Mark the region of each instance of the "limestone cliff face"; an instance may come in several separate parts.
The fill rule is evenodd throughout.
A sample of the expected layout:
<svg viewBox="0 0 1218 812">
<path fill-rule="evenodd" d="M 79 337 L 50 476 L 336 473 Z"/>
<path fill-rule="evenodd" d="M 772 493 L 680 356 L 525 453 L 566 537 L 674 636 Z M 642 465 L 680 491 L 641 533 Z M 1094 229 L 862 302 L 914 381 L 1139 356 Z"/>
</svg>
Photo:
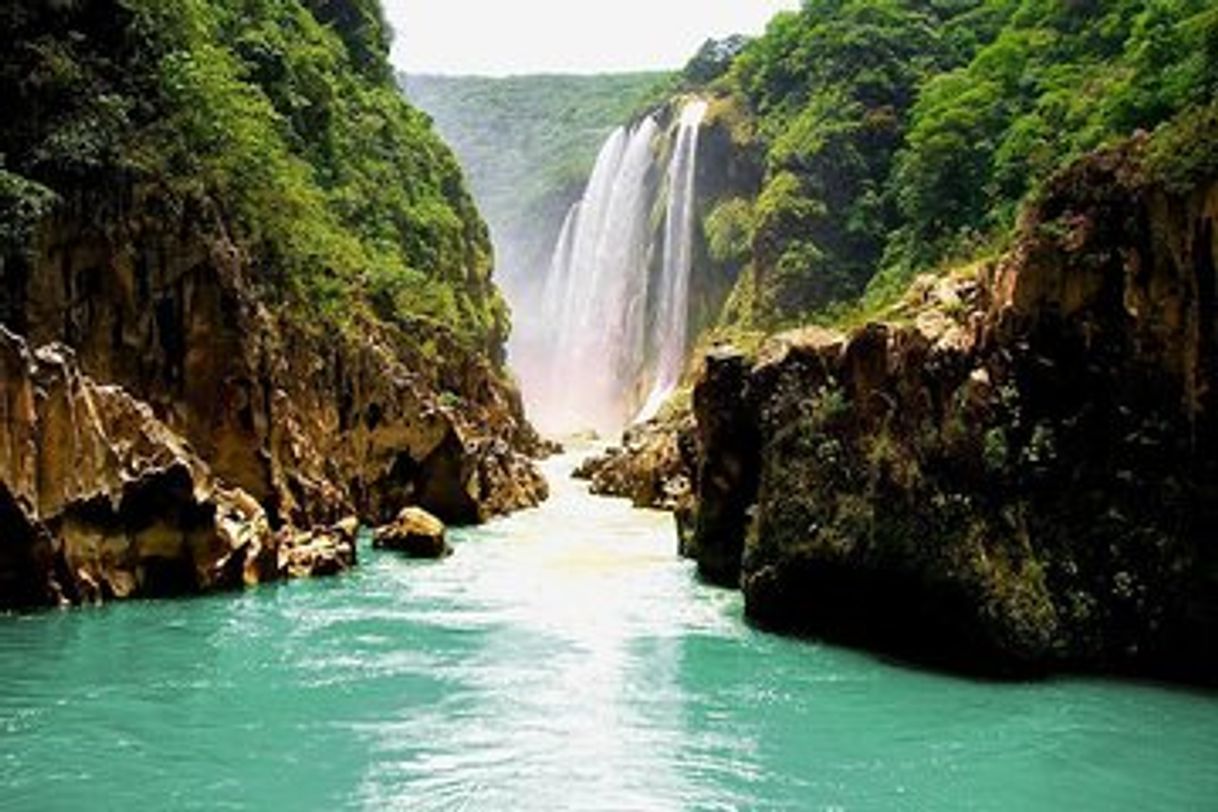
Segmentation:
<svg viewBox="0 0 1218 812">
<path fill-rule="evenodd" d="M 535 502 L 538 480 L 518 454 L 534 441 L 517 396 L 486 358 L 465 349 L 435 326 L 396 327 L 367 319 L 342 332 L 331 325 L 313 325 L 263 306 L 249 280 L 247 262 L 226 238 L 220 217 L 200 211 L 169 228 L 147 209 L 153 201 L 134 201 L 135 210 L 105 231 L 62 219 L 47 230 L 24 278 L 9 287 L 20 292 L 9 321 L 25 328 L 33 344 L 57 340 L 78 348 L 81 365 L 99 380 L 113 381 L 149 403 L 166 423 L 189 439 L 220 476 L 245 489 L 266 505 L 274 523 L 332 521 L 352 511 L 373 522 L 389 521 L 406 501 L 417 500 L 448 521 L 470 522 Z"/>
<path fill-rule="evenodd" d="M 177 594 L 243 585 L 277 577 L 279 544 L 261 507 L 244 492 L 222 486 L 174 432 L 153 417 L 150 409 L 115 386 L 102 386 L 80 372 L 70 348 L 51 344 L 32 353 L 23 340 L 0 327 L 0 404 L 4 418 L 0 433 L 0 525 L 0 608 L 146 595 Z"/>
<path fill-rule="evenodd" d="M 29 375 L 18 374 L 30 363 L 15 359 L 3 377 L 8 390 L 30 416 L 39 397 L 47 401 L 37 423 L 60 433 L 13 439 L 3 456 L 3 485 L 34 535 L 6 542 L 9 564 L 0 566 L 14 603 L 90 597 L 89 580 L 106 596 L 194 590 L 242 582 L 242 566 L 227 561 L 248 543 L 220 539 L 215 528 L 228 503 L 196 492 L 238 491 L 258 547 L 272 528 L 292 534 L 354 515 L 369 525 L 389 521 L 406 504 L 420 504 L 449 521 L 469 523 L 538 502 L 545 494 L 544 482 L 526 457 L 537 440 L 522 415 L 519 397 L 487 359 L 458 345 L 435 326 L 405 327 L 358 319 L 348 330 L 313 325 L 264 305 L 250 281 L 248 261 L 228 240 L 218 212 L 194 211 L 174 216 L 157 208 L 155 194 L 137 190 L 117 211 L 100 214 L 65 208 L 44 225 L 30 254 L 7 259 L 0 301 L 4 324 L 28 337 L 30 346 L 58 346 Z M 174 515 L 161 523 L 176 540 L 154 560 L 173 562 L 175 585 L 108 575 L 110 564 L 98 564 L 76 577 L 81 550 L 108 549 L 105 559 L 141 560 L 149 543 L 130 535 L 79 543 L 65 504 L 89 501 L 99 485 L 75 486 L 73 477 L 96 468 L 91 459 L 147 442 L 139 432 L 154 425 L 159 457 L 149 464 L 106 460 L 106 498 L 118 505 L 102 523 L 158 521 L 121 501 L 121 484 L 136 473 L 148 481 L 154 505 L 169 497 Z M 48 588 L 39 577 L 25 585 L 29 557 L 44 558 L 54 550 L 70 569 Z M 124 403 L 97 438 L 74 427 L 86 424 L 63 412 L 93 413 L 97 404 Z M 61 352 L 73 359 L 68 367 L 47 361 Z M 201 554 L 200 549 L 230 546 L 225 555 Z M 74 386 L 88 396 L 54 395 Z M 38 477 L 21 475 L 39 459 Z"/>
<path fill-rule="evenodd" d="M 976 278 L 923 283 L 901 321 L 869 325 L 848 338 L 814 331 L 775 342 L 752 369 L 741 393 L 722 400 L 712 412 L 750 410 L 759 438 L 753 463 L 758 474 L 754 525 L 737 539 L 742 550 L 740 579 L 749 615 L 765 625 L 875 646 L 958 667 L 1015 674 L 1059 665 L 1217 674 L 1218 551 L 1211 542 L 1215 517 L 1215 286 L 1217 183 L 1177 195 L 1138 178 L 1138 144 L 1090 157 L 1057 179 L 1028 217 L 1015 252 Z M 704 476 L 699 513 L 723 511 L 728 497 L 709 490 Z"/>
</svg>

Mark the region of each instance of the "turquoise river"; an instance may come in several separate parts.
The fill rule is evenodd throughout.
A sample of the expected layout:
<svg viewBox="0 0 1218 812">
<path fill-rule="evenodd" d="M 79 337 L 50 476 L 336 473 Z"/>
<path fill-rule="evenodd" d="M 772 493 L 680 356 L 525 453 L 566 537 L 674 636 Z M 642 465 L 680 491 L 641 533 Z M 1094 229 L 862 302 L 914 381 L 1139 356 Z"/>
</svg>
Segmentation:
<svg viewBox="0 0 1218 812">
<path fill-rule="evenodd" d="M 360 568 L 346 577 L 260 588 L 241 594 L 0 617 L 0 809 L 507 810 L 1218 810 L 1218 700 L 1213 695 L 1119 681 L 1064 679 L 1035 684 L 990 684 L 892 665 L 865 654 L 762 634 L 742 622 L 740 595 L 698 585 L 688 563 L 676 560 L 671 518 L 591 496 L 568 478 L 570 456 L 546 463 L 556 494 L 545 507 L 454 535 L 455 557 L 428 564 L 364 549 Z"/>
</svg>

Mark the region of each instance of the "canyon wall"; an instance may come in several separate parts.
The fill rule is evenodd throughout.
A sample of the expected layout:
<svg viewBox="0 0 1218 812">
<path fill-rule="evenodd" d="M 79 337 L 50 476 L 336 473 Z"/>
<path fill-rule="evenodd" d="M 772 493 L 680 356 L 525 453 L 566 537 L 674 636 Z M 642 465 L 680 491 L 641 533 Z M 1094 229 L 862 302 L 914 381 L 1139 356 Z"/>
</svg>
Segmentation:
<svg viewBox="0 0 1218 812">
<path fill-rule="evenodd" d="M 14 43 L 0 62 L 0 87 L 12 102 L 12 117 L 0 125 L 0 311 L 7 421 L 0 456 L 0 507 L 9 518 L 0 534 L 0 605 L 7 607 L 198 592 L 287 576 L 334 573 L 354 564 L 357 527 L 391 522 L 405 506 L 421 506 L 451 523 L 473 523 L 541 501 L 547 487 L 529 457 L 543 450 L 502 364 L 507 312 L 492 283 L 489 240 L 450 152 L 396 92 L 387 65 L 388 34 L 375 3 L 359 0 L 322 4 L 277 0 L 251 12 L 199 0 L 168 16 L 159 4 L 88 0 L 63 10 L 11 5 L 0 10 Z M 263 46 L 251 50 L 253 28 Z"/>
<path fill-rule="evenodd" d="M 693 493 L 677 506 L 684 548 L 708 580 L 743 588 L 748 616 L 764 627 L 864 646 L 943 666 L 996 675 L 1025 675 L 1060 668 L 1142 671 L 1209 681 L 1218 675 L 1218 549 L 1212 544 L 1218 476 L 1215 424 L 1218 182 L 1206 171 L 1172 181 L 1153 168 L 1151 139 L 1140 137 L 1082 159 L 1055 177 L 1025 213 L 1015 244 L 1000 260 L 980 262 L 943 277 L 920 277 L 898 308 L 851 331 L 808 327 L 773 336 L 755 358 L 722 346 L 702 361 L 694 397 L 696 460 L 665 474 L 693 482 Z M 642 457 L 619 451 L 586 471 L 609 490 L 629 493 Z M 659 424 L 637 434 L 663 435 Z"/>
</svg>

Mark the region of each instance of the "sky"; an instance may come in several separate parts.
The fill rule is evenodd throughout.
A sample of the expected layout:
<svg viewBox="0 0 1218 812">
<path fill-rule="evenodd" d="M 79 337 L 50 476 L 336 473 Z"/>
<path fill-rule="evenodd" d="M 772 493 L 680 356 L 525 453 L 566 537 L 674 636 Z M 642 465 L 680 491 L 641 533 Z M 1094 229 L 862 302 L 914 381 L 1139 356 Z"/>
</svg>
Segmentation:
<svg viewBox="0 0 1218 812">
<path fill-rule="evenodd" d="M 497 76 L 526 73 L 583 73 L 680 68 L 708 37 L 719 37 L 734 33 L 760 33 L 776 11 L 798 8 L 800 0 L 383 0 L 388 17 L 396 32 L 392 60 L 397 68 L 414 73 L 472 74 Z"/>
</svg>

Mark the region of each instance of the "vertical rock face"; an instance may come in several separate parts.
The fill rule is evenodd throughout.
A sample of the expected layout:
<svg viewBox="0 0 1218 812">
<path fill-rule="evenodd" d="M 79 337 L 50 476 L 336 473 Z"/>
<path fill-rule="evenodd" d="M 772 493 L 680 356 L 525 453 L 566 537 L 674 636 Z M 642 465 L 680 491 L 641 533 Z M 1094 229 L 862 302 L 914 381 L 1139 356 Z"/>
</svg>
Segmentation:
<svg viewBox="0 0 1218 812">
<path fill-rule="evenodd" d="M 537 502 L 545 487 L 522 455 L 536 440 L 523 416 L 518 395 L 505 384 L 490 363 L 430 326 L 399 327 L 360 321 L 347 333 L 325 331 L 264 308 L 247 281 L 243 257 L 225 238 L 220 221 L 198 212 L 199 219 L 173 228 L 131 214 L 109 233 L 79 227 L 77 219 L 62 221 L 48 231 L 10 306 L 16 323 L 27 325 L 32 343 L 62 341 L 78 348 L 81 366 L 99 380 L 112 381 L 148 403 L 164 422 L 184 435 L 221 478 L 245 489 L 267 508 L 273 525 L 330 523 L 354 512 L 374 524 L 391 519 L 402 505 L 418 498 L 450 521 L 468 522 Z M 134 209 L 155 207 L 151 200 L 131 201 Z M 430 342 L 431 359 L 419 348 Z"/>
<path fill-rule="evenodd" d="M 6 607 L 145 595 L 179 594 L 235 586 L 276 577 L 276 542 L 263 511 L 246 493 L 218 486 L 201 460 L 146 407 L 115 387 L 99 385 L 80 372 L 69 348 L 52 344 L 32 354 L 22 340 L 0 327 L 0 362 L 4 369 L 2 404 L 5 419 L 0 440 L 0 513 L 4 517 L 0 551 L 0 606 Z"/>
<path fill-rule="evenodd" d="M 741 354 L 721 349 L 707 358 L 703 375 L 694 395 L 694 412 L 697 422 L 701 462 L 698 475 L 697 499 L 702 508 L 696 512 L 692 539 L 683 552 L 697 561 L 700 575 L 710 582 L 735 587 L 739 581 L 742 551 L 748 518 L 747 512 L 753 501 L 757 485 L 756 431 L 745 391 L 748 373 L 748 360 Z"/>
<path fill-rule="evenodd" d="M 135 194 L 124 217 L 103 230 L 66 214 L 48 224 L 32 255 L 14 258 L 3 267 L 5 323 L 23 328 L 40 351 L 31 354 L 23 340 L 8 334 L 3 379 L 10 418 L 3 448 L 4 509 L 21 540 L 10 542 L 0 557 L 7 604 L 197 591 L 261 579 L 277 573 L 269 531 L 329 525 L 352 515 L 371 525 L 389 521 L 406 504 L 420 504 L 451 522 L 468 523 L 536 503 L 545 496 L 545 483 L 525 455 L 537 446 L 517 396 L 490 363 L 429 326 L 391 326 L 369 320 L 346 333 L 327 332 L 264 307 L 248 281 L 244 257 L 225 239 L 219 219 L 201 211 L 173 227 L 153 217 L 156 200 Z"/>
<path fill-rule="evenodd" d="M 812 330 L 776 339 L 746 374 L 726 355 L 710 361 L 695 394 L 702 454 L 695 555 L 714 549 L 713 567 L 731 580 L 736 549 L 748 615 L 766 626 L 824 636 L 969 670 L 1017 674 L 1058 666 L 1153 670 L 1212 680 L 1218 673 L 1218 551 L 1211 538 L 1218 519 L 1218 440 L 1215 436 L 1215 272 L 1218 183 L 1176 194 L 1141 178 L 1139 143 L 1086 158 L 1054 182 L 1029 214 L 1015 251 L 977 277 L 920 281 L 900 322 L 869 325 L 845 339 Z M 755 501 L 750 527 L 744 528 L 742 504 Z M 756 492 L 747 496 L 747 475 L 755 466 Z M 745 444 L 743 425 L 751 425 L 758 442 Z"/>
</svg>

